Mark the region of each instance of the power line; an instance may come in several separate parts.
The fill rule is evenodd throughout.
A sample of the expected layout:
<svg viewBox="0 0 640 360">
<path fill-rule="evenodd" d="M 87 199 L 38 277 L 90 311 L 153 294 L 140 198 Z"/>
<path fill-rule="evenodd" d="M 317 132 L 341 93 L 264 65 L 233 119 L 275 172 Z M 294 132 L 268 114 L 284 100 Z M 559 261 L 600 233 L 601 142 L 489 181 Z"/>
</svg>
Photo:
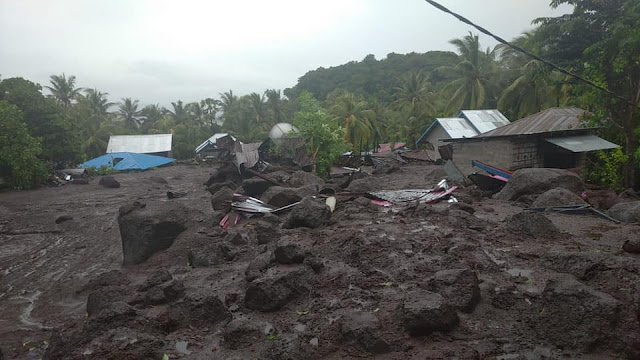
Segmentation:
<svg viewBox="0 0 640 360">
<path fill-rule="evenodd" d="M 455 17 L 462 22 L 467 24 L 475 28 L 481 32 L 493 38 L 499 42 L 527 55 L 557 70 L 562 73 L 582 81 L 591 86 L 614 97 L 627 103 L 632 106 L 640 108 L 639 106 L 626 98 L 615 93 L 593 82 L 574 73 L 564 69 L 517 45 L 513 44 L 494 34 L 464 17 L 452 11 L 433 0 L 425 0 L 425 1 L 438 9 Z"/>
</svg>

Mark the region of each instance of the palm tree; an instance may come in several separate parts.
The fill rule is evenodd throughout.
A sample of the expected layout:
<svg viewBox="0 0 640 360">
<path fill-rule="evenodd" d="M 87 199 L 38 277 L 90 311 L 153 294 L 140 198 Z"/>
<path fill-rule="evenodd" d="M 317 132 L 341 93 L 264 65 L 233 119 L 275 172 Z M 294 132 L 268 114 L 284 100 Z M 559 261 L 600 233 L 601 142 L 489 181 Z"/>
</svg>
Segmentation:
<svg viewBox="0 0 640 360">
<path fill-rule="evenodd" d="M 395 89 L 395 99 L 394 106 L 405 106 L 423 108 L 435 112 L 435 95 L 430 89 L 430 84 L 424 75 L 420 70 L 416 72 L 411 72 L 404 75 L 399 85 Z"/>
<path fill-rule="evenodd" d="M 254 113 L 255 117 L 256 123 L 261 123 L 264 119 L 266 110 L 265 103 L 265 95 L 261 95 L 253 91 L 249 96 L 251 103 L 251 107 Z"/>
<path fill-rule="evenodd" d="M 464 109 L 476 109 L 481 108 L 487 105 L 493 94 L 494 90 L 492 79 L 494 73 L 495 61 L 495 53 L 487 49 L 486 53 L 481 51 L 478 35 L 469 34 L 463 38 L 451 40 L 450 43 L 457 47 L 461 60 L 457 65 L 444 67 L 438 69 L 443 75 L 453 79 L 450 83 L 446 85 L 442 92 L 451 98 L 447 105 L 447 112 L 452 113 Z"/>
<path fill-rule="evenodd" d="M 285 117 L 282 109 L 282 105 L 283 101 L 280 90 L 270 89 L 265 91 L 265 95 L 267 98 L 267 103 L 273 115 L 275 123 L 279 123 L 285 121 Z"/>
<path fill-rule="evenodd" d="M 51 93 L 50 97 L 54 98 L 55 100 L 63 106 L 67 107 L 71 105 L 73 100 L 79 95 L 82 88 L 75 88 L 76 77 L 71 75 L 68 79 L 64 73 L 61 75 L 54 75 L 50 76 L 50 82 L 52 86 L 45 86 Z"/>
<path fill-rule="evenodd" d="M 151 104 L 153 105 L 148 105 L 143 108 L 140 112 L 142 123 L 142 131 L 145 133 L 149 132 L 163 116 L 165 110 L 157 104 Z"/>
<path fill-rule="evenodd" d="M 559 82 L 559 76 L 550 67 L 539 61 L 535 60 L 531 60 L 524 65 L 520 70 L 520 74 L 503 92 L 499 100 L 498 105 L 499 109 L 512 113 L 517 118 L 521 118 L 540 111 L 551 106 L 557 106 L 559 101 L 557 94 L 556 88 Z"/>
<path fill-rule="evenodd" d="M 369 108 L 367 102 L 350 93 L 341 96 L 336 99 L 336 104 L 332 106 L 330 111 L 334 118 L 345 130 L 345 140 L 353 145 L 355 150 L 364 143 L 372 140 L 373 130 L 373 123 L 375 120 L 375 112 Z"/>
<path fill-rule="evenodd" d="M 239 98 L 235 95 L 234 95 L 232 90 L 227 91 L 229 92 L 222 93 L 220 94 L 221 100 L 221 107 L 224 113 L 228 111 L 237 103 L 238 99 Z"/>
<path fill-rule="evenodd" d="M 108 101 L 107 97 L 108 93 L 103 93 L 94 88 L 95 89 L 84 89 L 85 97 L 94 114 L 99 115 L 105 115 L 108 113 L 108 109 L 116 103 Z"/>
<path fill-rule="evenodd" d="M 133 100 L 130 98 L 123 98 L 122 101 L 118 105 L 118 113 L 122 120 L 124 121 L 125 127 L 129 128 L 134 129 L 138 128 L 140 120 L 139 116 L 140 112 L 138 109 L 139 100 Z"/>
</svg>

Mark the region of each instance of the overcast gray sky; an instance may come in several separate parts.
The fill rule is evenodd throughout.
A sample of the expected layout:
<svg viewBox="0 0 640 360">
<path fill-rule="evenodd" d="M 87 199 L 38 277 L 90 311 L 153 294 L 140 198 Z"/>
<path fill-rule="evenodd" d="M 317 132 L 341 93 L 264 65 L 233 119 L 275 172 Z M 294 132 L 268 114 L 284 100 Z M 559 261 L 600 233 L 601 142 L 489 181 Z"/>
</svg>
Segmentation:
<svg viewBox="0 0 640 360">
<path fill-rule="evenodd" d="M 140 99 L 142 104 L 157 103 L 164 105 L 179 99 L 189 102 L 217 95 L 232 88 L 238 95 L 270 88 L 283 89 L 295 85 L 298 78 L 313 69 L 338 65 L 353 60 L 361 60 L 370 53 L 381 59 L 389 53 L 425 52 L 431 50 L 453 50 L 448 40 L 466 35 L 472 28 L 430 6 L 424 0 L 335 0 L 313 1 L 289 0 L 225 0 L 166 0 L 0 0 L 0 73 L 3 78 L 20 76 L 47 86 L 49 75 L 64 73 L 77 76 L 77 85 L 110 93 L 111 100 L 129 97 Z M 554 10 L 549 7 L 550 0 L 440 0 L 442 4 L 509 40 L 530 28 L 532 19 L 543 16 L 553 16 L 569 12 L 571 8 L 565 7 Z M 488 37 L 481 37 L 484 46 L 495 45 Z"/>
</svg>

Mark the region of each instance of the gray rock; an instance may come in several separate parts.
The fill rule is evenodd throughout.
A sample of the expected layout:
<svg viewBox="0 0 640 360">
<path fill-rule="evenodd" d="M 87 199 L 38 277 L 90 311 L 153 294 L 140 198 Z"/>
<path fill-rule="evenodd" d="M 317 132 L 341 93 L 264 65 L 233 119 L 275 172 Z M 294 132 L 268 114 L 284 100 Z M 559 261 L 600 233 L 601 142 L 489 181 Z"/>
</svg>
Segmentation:
<svg viewBox="0 0 640 360">
<path fill-rule="evenodd" d="M 242 189 L 244 190 L 244 194 L 248 196 L 255 197 L 259 197 L 273 184 L 263 179 L 255 177 L 256 178 L 251 178 L 243 180 L 242 185 Z"/>
<path fill-rule="evenodd" d="M 99 184 L 100 185 L 107 188 L 119 188 L 120 184 L 114 177 L 110 176 L 105 176 L 100 179 Z"/>
<path fill-rule="evenodd" d="M 223 242 L 221 243 L 210 244 L 204 247 L 190 250 L 188 256 L 189 263 L 193 267 L 206 267 L 218 265 L 234 260 L 237 254 L 237 252 L 234 247 L 229 244 Z"/>
<path fill-rule="evenodd" d="M 161 184 L 168 184 L 167 180 L 159 176 L 151 176 L 150 178 L 149 176 L 149 181 L 154 183 Z"/>
<path fill-rule="evenodd" d="M 619 319 L 621 303 L 609 295 L 595 290 L 577 281 L 573 276 L 566 274 L 557 274 L 548 281 L 542 294 L 543 303 L 541 308 L 545 311 L 531 311 L 529 319 L 539 337 L 546 339 L 558 347 L 579 348 L 584 351 L 592 351 L 597 344 L 606 347 L 608 343 L 607 338 L 612 335 L 617 326 Z"/>
<path fill-rule="evenodd" d="M 365 193 L 373 191 L 381 190 L 379 182 L 377 179 L 370 177 L 365 177 L 367 178 L 357 179 L 352 181 L 346 189 L 347 191 L 355 193 Z"/>
<path fill-rule="evenodd" d="M 475 272 L 469 269 L 453 269 L 449 270 L 439 271 L 431 278 L 427 282 L 429 290 L 438 293 L 444 297 L 449 304 L 464 312 L 472 312 L 475 307 L 480 301 L 480 294 L 479 281 Z"/>
<path fill-rule="evenodd" d="M 375 354 L 385 354 L 392 350 L 390 344 L 381 337 L 380 332 L 380 325 L 378 320 L 371 312 L 353 311 L 349 311 L 341 320 L 340 325 L 341 341 L 344 345 L 361 347 L 368 352 Z"/>
<path fill-rule="evenodd" d="M 631 202 L 619 203 L 611 207 L 608 211 L 608 215 L 615 219 L 624 223 L 629 223 L 640 222 L 640 201 Z"/>
<path fill-rule="evenodd" d="M 165 269 L 158 269 L 147 278 L 142 285 L 139 286 L 138 290 L 141 291 L 146 291 L 146 290 L 156 286 L 172 280 L 174 278 L 169 271 Z"/>
<path fill-rule="evenodd" d="M 571 191 L 564 188 L 556 188 L 545 192 L 538 197 L 533 203 L 531 207 L 535 208 L 550 207 L 558 207 L 560 206 L 586 204 L 586 202 L 579 196 Z"/>
<path fill-rule="evenodd" d="M 324 262 L 321 258 L 313 256 L 306 256 L 303 263 L 311 267 L 314 272 L 317 273 L 321 272 L 324 268 L 325 266 Z"/>
<path fill-rule="evenodd" d="M 331 216 L 331 212 L 328 206 L 322 201 L 308 197 L 302 200 L 301 203 L 293 208 L 288 215 L 282 227 L 286 229 L 301 227 L 316 228 L 327 224 Z"/>
<path fill-rule="evenodd" d="M 305 197 L 316 195 L 318 191 L 317 185 L 308 185 L 298 188 L 291 188 L 275 186 L 269 188 L 264 194 L 261 199 L 264 202 L 276 207 L 281 207 L 301 201 Z"/>
<path fill-rule="evenodd" d="M 275 311 L 281 308 L 296 296 L 302 293 L 306 293 L 309 288 L 309 269 L 305 266 L 293 266 L 295 267 L 277 268 L 270 268 L 265 275 L 251 282 L 247 288 L 245 295 L 245 306 L 250 309 L 265 312 Z"/>
<path fill-rule="evenodd" d="M 230 210 L 230 204 L 233 199 L 234 191 L 227 187 L 223 187 L 214 194 L 212 195 L 211 200 L 212 207 L 214 210 L 225 211 Z"/>
<path fill-rule="evenodd" d="M 187 209 L 180 205 L 166 202 L 154 204 L 154 208 L 146 207 L 121 207 L 118 221 L 123 249 L 123 265 L 129 265 L 142 263 L 155 253 L 168 248 L 172 245 L 175 238 L 186 229 Z"/>
<path fill-rule="evenodd" d="M 87 314 L 91 317 L 107 307 L 112 303 L 119 301 L 126 301 L 130 298 L 130 294 L 126 287 L 122 286 L 106 286 L 90 293 L 87 298 L 86 309 Z"/>
<path fill-rule="evenodd" d="M 248 236 L 244 234 L 237 232 L 229 232 L 225 238 L 224 242 L 237 246 L 244 246 L 248 244 L 249 242 Z"/>
<path fill-rule="evenodd" d="M 257 256 L 250 262 L 245 272 L 245 277 L 248 282 L 250 282 L 256 279 L 261 276 L 265 270 L 267 270 L 270 265 L 275 262 L 275 258 L 272 252 L 268 251 Z"/>
<path fill-rule="evenodd" d="M 624 251 L 631 253 L 638 254 L 640 254 L 640 238 L 634 238 L 636 239 L 632 239 L 626 240 L 622 247 Z"/>
<path fill-rule="evenodd" d="M 276 248 L 274 252 L 276 262 L 283 264 L 292 264 L 303 263 L 305 256 L 305 252 L 298 245 L 294 244 L 288 244 L 284 245 L 281 245 Z"/>
<path fill-rule="evenodd" d="M 120 270 L 109 270 L 111 271 L 104 272 L 98 275 L 96 278 L 92 279 L 77 292 L 81 292 L 89 290 L 95 290 L 102 287 L 113 286 L 118 286 L 127 285 L 131 282 L 126 275 Z"/>
<path fill-rule="evenodd" d="M 403 326 L 408 333 L 412 336 L 426 335 L 433 332 L 439 331 L 443 332 L 451 330 L 458 324 L 459 319 L 455 309 L 450 305 L 446 301 L 441 295 L 432 292 L 421 290 L 414 290 L 407 293 L 403 304 L 401 313 Z"/>
<path fill-rule="evenodd" d="M 73 220 L 73 218 L 71 215 L 65 214 L 66 215 L 62 215 L 56 218 L 55 223 L 58 224 L 71 220 Z"/>
<path fill-rule="evenodd" d="M 205 293 L 198 293 L 196 294 L 190 294 L 181 301 L 172 305 L 169 309 L 169 317 L 171 322 L 175 328 L 188 327 L 210 327 L 224 321 L 229 321 L 232 316 L 228 309 L 220 299 L 213 294 Z"/>
<path fill-rule="evenodd" d="M 374 174 L 389 174 L 400 169 L 395 163 L 388 162 L 384 162 L 374 166 L 374 170 L 371 172 Z"/>
<path fill-rule="evenodd" d="M 279 229 L 276 223 L 273 223 L 264 221 L 260 221 L 255 224 L 256 238 L 259 245 L 265 244 L 278 240 L 280 236 Z"/>
<path fill-rule="evenodd" d="M 548 219 L 543 215 L 539 213 L 521 212 L 506 219 L 503 226 L 508 230 L 527 236 L 537 238 L 553 237 L 559 235 L 560 233 L 559 229 Z"/>
<path fill-rule="evenodd" d="M 518 170 L 514 173 L 503 189 L 494 196 L 496 199 L 506 201 L 514 201 L 524 195 L 537 195 L 559 187 L 564 188 L 574 193 L 579 194 L 584 191 L 584 186 L 582 181 L 578 175 L 566 170 L 550 168 L 527 168 Z"/>
<path fill-rule="evenodd" d="M 324 186 L 324 180 L 314 174 L 308 172 L 302 171 L 295 171 L 291 176 L 289 180 L 289 184 L 293 187 L 300 187 L 310 185 L 315 185 L 319 187 Z"/>
</svg>

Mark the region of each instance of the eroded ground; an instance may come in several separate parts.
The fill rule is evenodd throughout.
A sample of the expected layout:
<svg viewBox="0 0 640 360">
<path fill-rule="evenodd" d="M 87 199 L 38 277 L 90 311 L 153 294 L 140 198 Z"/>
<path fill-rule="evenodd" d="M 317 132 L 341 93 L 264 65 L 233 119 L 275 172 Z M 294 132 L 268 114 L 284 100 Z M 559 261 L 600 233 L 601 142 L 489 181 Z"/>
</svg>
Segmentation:
<svg viewBox="0 0 640 360">
<path fill-rule="evenodd" d="M 373 205 L 362 199 L 338 202 L 330 224 L 316 229 L 281 229 L 277 222 L 267 225 L 258 219 L 245 220 L 229 231 L 243 235 L 243 240 L 229 245 L 229 236 L 214 222 L 209 193 L 203 187 L 211 167 L 179 165 L 148 172 L 115 175 L 122 185 L 119 189 L 101 188 L 96 178 L 89 184 L 0 194 L 0 348 L 6 358 L 161 358 L 164 353 L 173 358 L 209 359 L 214 358 L 358 358 L 374 356 L 389 359 L 422 358 L 527 359 L 568 357 L 597 358 L 639 358 L 640 257 L 621 251 L 623 241 L 638 234 L 638 225 L 618 225 L 590 215 L 546 215 L 562 233 L 533 237 L 505 228 L 504 220 L 524 209 L 521 205 L 476 197 L 468 188 L 455 194 L 470 207 L 446 203 L 390 208 Z M 158 253 L 141 265 L 122 267 L 122 250 L 117 220 L 118 208 L 136 200 L 151 206 L 168 202 L 188 213 L 189 225 L 168 250 Z M 443 294 L 447 301 L 465 301 L 473 305 L 456 311 L 460 320 L 454 329 L 410 337 L 403 316 L 415 296 L 426 291 Z M 444 176 L 441 167 L 417 163 L 402 166 L 399 171 L 376 177 L 378 189 L 431 188 Z M 110 287 L 133 307 L 103 318 L 87 316 L 87 296 Z M 186 298 L 151 301 L 153 287 L 139 287 L 161 269 L 167 270 L 176 284 L 183 285 Z M 269 253 L 284 244 L 297 244 L 305 253 L 305 263 L 277 264 Z M 223 246 L 234 255 L 204 267 L 193 267 L 188 254 L 210 254 Z M 248 289 L 263 284 L 276 293 L 264 295 L 264 305 L 247 298 Z M 220 300 L 221 308 L 201 307 L 195 300 L 214 296 Z M 188 191 L 188 196 L 167 201 L 166 190 Z M 468 274 L 479 278 L 479 301 L 471 295 L 474 285 Z M 54 219 L 65 213 L 74 219 L 57 225 Z M 168 184 L 153 182 L 150 177 L 163 177 Z M 258 241 L 259 233 L 266 228 L 270 235 Z M 249 276 L 246 270 L 251 264 L 258 271 Z M 175 309 L 184 312 L 176 321 Z M 217 320 L 203 322 L 203 316 Z"/>
</svg>

